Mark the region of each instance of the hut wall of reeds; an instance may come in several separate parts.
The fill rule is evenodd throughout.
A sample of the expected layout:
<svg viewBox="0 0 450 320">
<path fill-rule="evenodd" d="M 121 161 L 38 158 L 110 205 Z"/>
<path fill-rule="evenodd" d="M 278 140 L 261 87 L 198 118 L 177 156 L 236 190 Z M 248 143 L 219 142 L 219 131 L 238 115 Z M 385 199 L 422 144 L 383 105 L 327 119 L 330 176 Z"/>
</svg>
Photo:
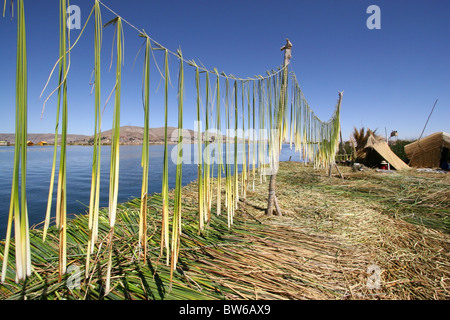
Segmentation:
<svg viewBox="0 0 450 320">
<path fill-rule="evenodd" d="M 436 132 L 424 138 L 409 144 L 404 147 L 406 155 L 410 161 L 410 165 L 414 167 L 425 167 L 436 168 L 440 167 L 440 162 L 442 154 L 442 150 L 445 148 L 450 149 L 450 134 L 443 132 Z"/>
</svg>

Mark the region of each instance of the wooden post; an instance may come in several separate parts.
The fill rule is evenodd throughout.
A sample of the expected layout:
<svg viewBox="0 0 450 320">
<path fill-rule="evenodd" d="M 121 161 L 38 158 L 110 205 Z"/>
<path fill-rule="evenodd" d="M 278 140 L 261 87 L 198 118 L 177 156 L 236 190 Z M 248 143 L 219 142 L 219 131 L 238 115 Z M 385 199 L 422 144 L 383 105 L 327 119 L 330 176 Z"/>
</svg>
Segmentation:
<svg viewBox="0 0 450 320">
<path fill-rule="evenodd" d="M 286 40 L 286 44 L 279 50 L 284 51 L 283 74 L 283 79 L 282 84 L 280 101 L 281 103 L 281 107 L 284 111 L 285 96 L 286 92 L 288 72 L 287 71 L 287 67 L 289 63 L 292 56 L 291 52 L 292 44 L 287 38 Z M 267 215 L 275 214 L 275 211 L 278 216 L 283 216 L 277 200 L 275 192 L 276 188 L 276 173 L 273 173 L 270 178 L 268 200 L 268 204 L 266 212 Z M 280 141 L 279 145 L 280 151 L 282 146 L 281 136 L 279 137 Z"/>
</svg>

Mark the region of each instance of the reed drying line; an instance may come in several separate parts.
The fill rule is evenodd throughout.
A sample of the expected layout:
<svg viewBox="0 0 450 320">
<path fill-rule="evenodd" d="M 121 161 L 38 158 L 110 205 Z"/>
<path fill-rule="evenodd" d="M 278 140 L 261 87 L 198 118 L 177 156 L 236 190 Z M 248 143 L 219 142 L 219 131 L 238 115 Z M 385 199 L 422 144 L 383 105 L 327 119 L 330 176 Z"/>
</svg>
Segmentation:
<svg viewBox="0 0 450 320">
<path fill-rule="evenodd" d="M 201 137 L 200 90 L 200 72 L 206 73 L 205 134 L 206 164 L 202 164 L 202 137 L 198 141 L 199 161 L 198 172 L 199 232 L 203 232 L 205 223 L 209 223 L 212 203 L 212 177 L 209 134 L 214 103 L 211 97 L 209 74 L 215 74 L 217 93 L 216 102 L 217 158 L 217 214 L 221 214 L 221 174 L 225 170 L 225 205 L 227 209 L 227 226 L 231 227 L 240 196 L 245 198 L 250 172 L 250 132 L 247 145 L 245 138 L 245 92 L 247 88 L 247 109 L 248 131 L 251 124 L 251 106 L 253 111 L 253 190 L 258 162 L 261 183 L 266 180 L 267 172 L 272 172 L 276 168 L 282 143 L 287 137 L 288 124 L 292 147 L 293 139 L 296 150 L 303 150 L 303 156 L 314 161 L 315 167 L 333 163 L 339 136 L 339 114 L 342 95 L 340 94 L 334 115 L 329 122 L 321 122 L 311 110 L 293 73 L 290 114 L 286 106 L 288 99 L 288 64 L 276 71 L 267 71 L 267 76 L 257 76 L 245 79 L 209 70 L 196 64 L 193 60 L 185 61 L 180 50 L 175 53 L 151 39 L 148 35 L 125 20 L 100 1 L 96 0 L 93 8 L 75 44 L 70 45 L 70 34 L 67 27 L 66 12 L 68 0 L 60 0 L 60 56 L 51 73 L 44 90 L 47 86 L 55 68 L 59 64 L 59 85 L 47 98 L 43 106 L 54 92 L 58 91 L 58 103 L 53 166 L 43 238 L 45 239 L 50 220 L 51 200 L 56 163 L 57 138 L 61 114 L 61 148 L 57 195 L 56 220 L 60 235 L 59 264 L 59 278 L 66 272 L 67 249 L 66 184 L 67 91 L 66 79 L 70 65 L 70 51 L 79 40 L 93 12 L 95 16 L 94 70 L 95 78 L 95 120 L 93 161 L 89 210 L 89 229 L 85 276 L 89 275 L 89 261 L 97 240 L 98 228 L 100 172 L 101 126 L 102 113 L 100 109 L 100 57 L 102 38 L 101 5 L 115 14 L 115 18 L 103 26 L 115 24 L 116 49 L 117 53 L 116 80 L 114 87 L 115 102 L 113 115 L 108 213 L 109 223 L 109 233 L 107 237 L 107 247 L 109 251 L 106 280 L 106 293 L 111 290 L 112 249 L 117 208 L 119 165 L 121 75 L 124 53 L 123 21 L 139 32 L 139 36 L 145 38 L 145 55 L 143 73 L 144 139 L 141 164 L 143 168 L 139 222 L 139 246 L 144 249 L 144 262 L 147 254 L 147 207 L 149 152 L 149 89 L 150 55 L 155 50 L 164 50 L 164 77 L 165 84 L 164 101 L 165 113 L 163 178 L 161 195 L 162 199 L 161 256 L 166 249 L 166 266 L 171 262 L 172 275 L 177 265 L 181 228 L 181 207 L 183 135 L 184 62 L 196 68 L 197 109 L 198 133 Z M 7 239 L 5 252 L 8 252 L 12 222 L 15 218 L 17 274 L 19 279 L 23 279 L 31 272 L 26 203 L 26 52 L 23 1 L 18 4 L 18 51 L 16 111 L 16 143 L 14 169 Z M 168 54 L 176 55 L 180 62 L 178 81 L 178 147 L 174 209 L 172 225 L 169 220 L 168 171 L 168 93 L 169 73 Z M 239 188 L 238 169 L 239 81 L 241 90 L 242 130 L 242 188 Z M 225 149 L 226 164 L 224 169 L 222 154 L 220 78 L 225 78 L 224 111 L 226 132 Z M 231 129 L 234 117 L 234 150 L 231 149 Z M 3 280 L 6 272 L 7 254 L 1 271 Z M 21 191 L 19 207 L 19 167 L 22 171 L 20 187 Z M 252 107 L 250 101 L 250 82 L 252 82 Z M 232 93 L 229 79 L 234 80 Z M 254 133 L 259 127 L 259 137 Z M 152 49 L 151 41 L 157 47 Z M 233 163 L 230 157 L 233 152 Z"/>
</svg>

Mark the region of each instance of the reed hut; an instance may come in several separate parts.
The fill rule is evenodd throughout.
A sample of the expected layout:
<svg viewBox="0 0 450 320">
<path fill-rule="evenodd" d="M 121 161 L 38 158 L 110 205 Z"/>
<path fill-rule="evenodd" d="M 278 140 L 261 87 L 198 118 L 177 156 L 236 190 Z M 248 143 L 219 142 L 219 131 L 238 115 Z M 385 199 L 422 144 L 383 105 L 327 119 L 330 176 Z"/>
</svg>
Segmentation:
<svg viewBox="0 0 450 320">
<path fill-rule="evenodd" d="M 358 153 L 358 159 L 366 165 L 370 167 L 374 167 L 379 166 L 382 161 L 387 161 L 391 167 L 397 170 L 402 170 L 407 169 L 410 167 L 402 161 L 391 149 L 387 143 L 383 140 L 377 139 L 372 135 L 370 135 L 367 140 L 365 145 Z"/>
<path fill-rule="evenodd" d="M 414 167 L 440 168 L 443 163 L 446 164 L 449 160 L 450 138 L 450 134 L 443 132 L 437 132 L 404 146 L 404 148 L 406 155 L 410 161 L 410 165 Z"/>
</svg>

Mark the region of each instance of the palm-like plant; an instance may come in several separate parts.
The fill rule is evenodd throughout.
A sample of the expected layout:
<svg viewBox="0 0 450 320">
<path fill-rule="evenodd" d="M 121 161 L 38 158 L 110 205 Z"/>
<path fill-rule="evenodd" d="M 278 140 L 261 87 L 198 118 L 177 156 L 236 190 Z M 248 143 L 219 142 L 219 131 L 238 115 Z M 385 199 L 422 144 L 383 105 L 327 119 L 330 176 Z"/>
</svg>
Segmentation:
<svg viewBox="0 0 450 320">
<path fill-rule="evenodd" d="M 377 129 L 373 130 L 372 130 L 368 128 L 366 132 L 365 127 L 362 127 L 358 130 L 355 126 L 352 134 L 352 138 L 353 138 L 356 144 L 355 148 L 357 152 L 363 149 L 365 145 L 366 145 L 369 138 L 371 136 L 377 140 L 377 141 L 381 141 L 385 138 L 381 136 L 376 133 Z"/>
</svg>

